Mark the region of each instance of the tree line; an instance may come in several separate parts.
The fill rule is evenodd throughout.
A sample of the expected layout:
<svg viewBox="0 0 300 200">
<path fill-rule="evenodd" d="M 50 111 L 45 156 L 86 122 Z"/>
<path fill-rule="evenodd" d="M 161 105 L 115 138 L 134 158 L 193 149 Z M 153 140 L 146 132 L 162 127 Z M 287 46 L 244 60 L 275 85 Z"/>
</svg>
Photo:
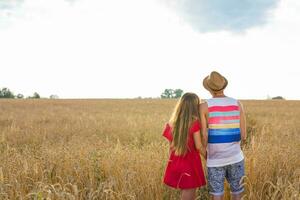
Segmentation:
<svg viewBox="0 0 300 200">
<path fill-rule="evenodd" d="M 17 98 L 18 99 L 22 99 L 26 97 L 23 94 L 19 93 L 16 95 L 8 88 L 5 87 L 0 90 L 0 98 L 8 98 L 13 99 Z M 39 99 L 42 97 L 36 92 L 34 92 L 32 96 L 28 96 L 25 98 L 30 99 Z M 58 96 L 56 95 L 51 95 L 50 97 L 51 99 L 58 98 Z"/>
<path fill-rule="evenodd" d="M 16 95 L 8 88 L 5 88 L 5 87 L 1 89 L 0 92 L 0 98 L 16 98 L 21 99 L 25 98 L 23 94 L 20 93 Z M 31 96 L 26 97 L 26 98 L 39 99 L 40 97 L 40 96 L 37 92 L 33 92 L 35 93 Z"/>
<path fill-rule="evenodd" d="M 183 90 L 181 89 L 165 89 L 163 93 L 161 94 L 161 98 L 164 99 L 170 99 L 179 98 L 182 96 L 183 92 Z M 19 93 L 16 95 L 8 88 L 5 87 L 0 90 L 0 98 L 9 98 L 13 99 L 18 98 L 16 99 L 21 99 L 25 98 L 24 96 L 23 94 Z M 26 98 L 29 99 L 39 99 L 42 97 L 36 92 L 34 92 L 32 96 L 27 96 Z M 48 98 L 53 99 L 58 99 L 58 96 L 56 95 L 52 95 Z"/>
</svg>

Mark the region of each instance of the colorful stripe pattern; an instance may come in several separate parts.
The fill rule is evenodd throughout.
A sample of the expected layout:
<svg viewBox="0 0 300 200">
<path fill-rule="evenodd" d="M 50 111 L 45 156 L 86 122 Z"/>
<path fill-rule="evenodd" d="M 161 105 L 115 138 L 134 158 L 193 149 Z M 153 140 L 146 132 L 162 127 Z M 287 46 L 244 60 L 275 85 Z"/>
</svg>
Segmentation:
<svg viewBox="0 0 300 200">
<path fill-rule="evenodd" d="M 208 135 L 208 143 L 228 143 L 240 141 L 241 138 L 240 133 L 240 113 L 238 104 L 237 100 L 227 97 L 222 98 L 215 98 L 207 100 L 209 113 L 208 116 L 208 128 L 209 126 Z"/>
</svg>

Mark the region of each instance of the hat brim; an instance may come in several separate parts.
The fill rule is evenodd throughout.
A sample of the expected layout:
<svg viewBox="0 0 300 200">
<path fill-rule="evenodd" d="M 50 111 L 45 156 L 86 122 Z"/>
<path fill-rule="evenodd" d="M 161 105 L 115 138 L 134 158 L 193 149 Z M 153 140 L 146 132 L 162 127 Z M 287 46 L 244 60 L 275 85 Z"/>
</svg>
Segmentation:
<svg viewBox="0 0 300 200">
<path fill-rule="evenodd" d="M 209 76 L 206 76 L 203 80 L 203 86 L 206 90 L 210 91 L 210 89 L 208 85 L 208 80 Z"/>
<path fill-rule="evenodd" d="M 228 80 L 224 77 L 223 77 L 225 81 L 225 82 L 224 86 L 220 89 L 216 90 L 209 87 L 208 80 L 209 76 L 206 76 L 203 80 L 203 87 L 207 90 L 211 92 L 218 92 L 225 89 L 226 88 L 228 84 Z"/>
</svg>

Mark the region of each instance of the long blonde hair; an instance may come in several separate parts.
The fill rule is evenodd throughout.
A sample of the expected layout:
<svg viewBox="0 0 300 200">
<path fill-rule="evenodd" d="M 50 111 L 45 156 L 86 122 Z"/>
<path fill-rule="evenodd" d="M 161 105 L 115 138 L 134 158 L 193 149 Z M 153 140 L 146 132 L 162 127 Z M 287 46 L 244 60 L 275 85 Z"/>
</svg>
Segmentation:
<svg viewBox="0 0 300 200">
<path fill-rule="evenodd" d="M 188 140 L 189 129 L 193 121 L 201 119 L 200 118 L 200 114 L 199 110 L 200 100 L 198 96 L 196 94 L 192 93 L 185 93 L 180 99 L 177 104 L 170 120 L 170 123 L 172 127 L 173 140 L 171 145 L 174 150 L 176 155 L 182 155 L 186 153 L 188 148 L 187 144 Z"/>
</svg>

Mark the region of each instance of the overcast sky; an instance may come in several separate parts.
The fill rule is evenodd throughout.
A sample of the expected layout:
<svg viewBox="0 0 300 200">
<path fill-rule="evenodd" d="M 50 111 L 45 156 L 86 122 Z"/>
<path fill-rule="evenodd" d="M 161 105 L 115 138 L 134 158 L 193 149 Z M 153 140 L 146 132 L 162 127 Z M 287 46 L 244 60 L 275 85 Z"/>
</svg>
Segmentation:
<svg viewBox="0 0 300 200">
<path fill-rule="evenodd" d="M 216 70 L 226 76 L 229 82 L 226 92 L 228 96 L 245 99 L 265 99 L 269 96 L 282 96 L 288 99 L 300 99 L 299 87 L 300 83 L 300 0 L 209 0 L 43 0 L 0 0 L 0 88 L 7 87 L 17 94 L 31 95 L 36 92 L 45 97 L 55 94 L 62 98 L 111 98 L 158 97 L 165 88 L 179 88 L 196 93 L 203 98 L 208 98 L 210 94 L 202 88 L 202 80 L 211 70 Z"/>
</svg>

